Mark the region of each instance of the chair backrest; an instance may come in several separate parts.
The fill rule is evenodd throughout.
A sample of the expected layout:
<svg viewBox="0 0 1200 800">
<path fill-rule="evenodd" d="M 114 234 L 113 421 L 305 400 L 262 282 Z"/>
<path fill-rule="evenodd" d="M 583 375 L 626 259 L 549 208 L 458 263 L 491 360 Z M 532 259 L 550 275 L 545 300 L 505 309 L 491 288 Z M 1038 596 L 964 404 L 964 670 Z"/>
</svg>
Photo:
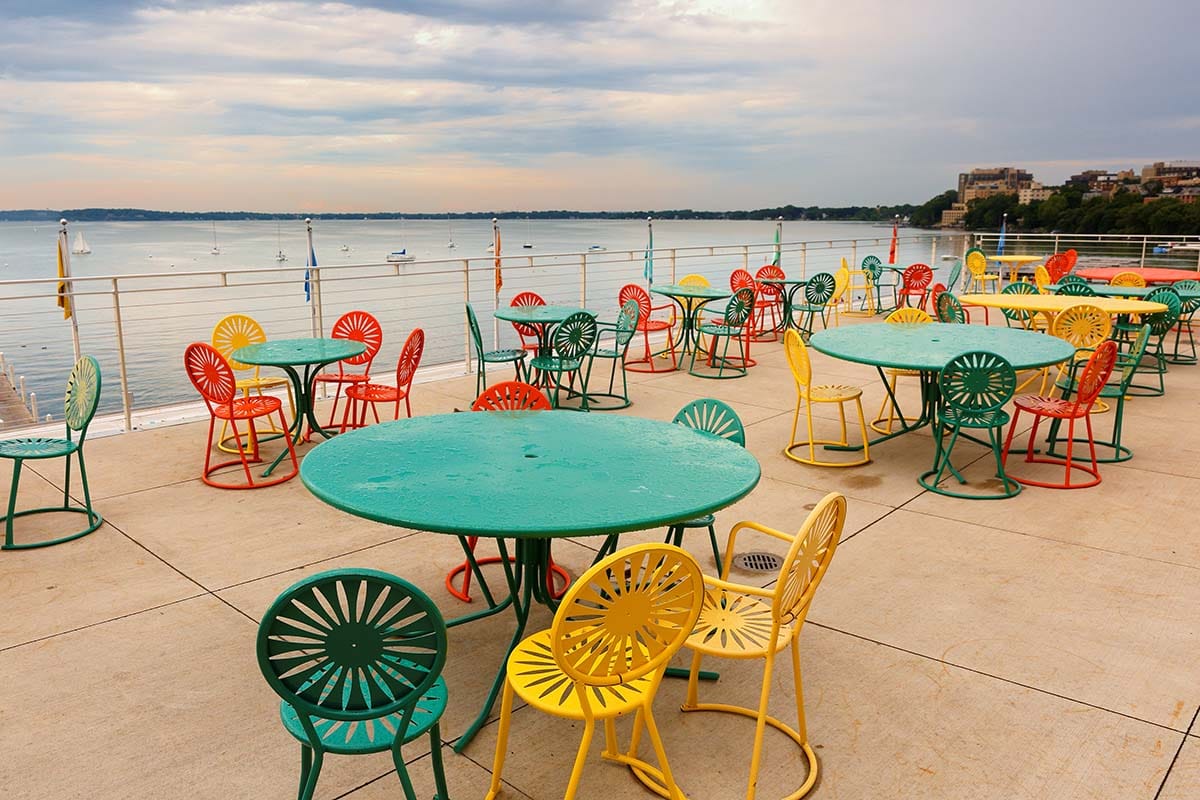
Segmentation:
<svg viewBox="0 0 1200 800">
<path fill-rule="evenodd" d="M 936 295 L 935 305 L 939 321 L 945 323 L 966 324 L 968 320 L 964 310 L 957 298 L 949 290 Z"/>
<path fill-rule="evenodd" d="M 1063 254 L 1065 261 L 1067 273 L 1073 270 L 1077 262 L 1078 254 L 1074 247 L 1064 252 Z"/>
<path fill-rule="evenodd" d="M 690 274 L 686 275 L 678 281 L 678 285 L 689 286 L 696 286 L 709 287 L 710 283 L 707 278 L 702 275 L 696 274 Z"/>
<path fill-rule="evenodd" d="M 947 286 L 951 292 L 959 289 L 958 284 L 962 276 L 963 264 L 961 259 L 955 261 L 950 270 L 947 281 Z"/>
<path fill-rule="evenodd" d="M 755 276 L 757 283 L 756 287 L 759 297 L 765 300 L 772 301 L 779 299 L 782 295 L 782 287 L 776 284 L 765 284 L 760 282 L 764 279 L 785 279 L 786 275 L 781 268 L 773 264 L 768 264 L 761 267 L 756 271 Z"/>
<path fill-rule="evenodd" d="M 724 326 L 732 328 L 740 328 L 744 326 L 753 312 L 755 304 L 755 293 L 753 287 L 746 287 L 736 291 L 727 303 L 724 313 Z"/>
<path fill-rule="evenodd" d="M 1109 281 L 1109 285 L 1114 286 L 1144 288 L 1146 285 L 1146 281 L 1140 274 L 1129 271 L 1121 272 L 1113 276 Z"/>
<path fill-rule="evenodd" d="M 1046 287 L 1053 282 L 1050 274 L 1046 267 L 1042 265 L 1037 265 L 1034 270 L 1033 279 L 1034 284 L 1039 293 L 1046 294 L 1050 293 Z"/>
<path fill-rule="evenodd" d="M 1080 303 L 1066 308 L 1055 317 L 1051 329 L 1051 333 L 1073 345 L 1076 349 L 1087 348 L 1094 348 L 1109 337 L 1112 327 L 1110 315 L 1097 307 L 1084 303 Z"/>
<path fill-rule="evenodd" d="M 938 379 L 943 402 L 950 407 L 954 408 L 960 420 L 980 419 L 999 409 L 1012 398 L 1016 387 L 1016 374 L 1010 363 L 999 355 L 984 351 L 973 351 L 954 357 L 942 370 Z"/>
<path fill-rule="evenodd" d="M 895 324 L 931 323 L 933 320 L 929 313 L 922 309 L 914 307 L 901 307 L 893 311 L 885 318 L 885 322 Z"/>
<path fill-rule="evenodd" d="M 505 381 L 494 385 L 481 393 L 471 406 L 471 411 L 548 411 L 553 409 L 551 403 L 538 387 L 519 381 Z"/>
<path fill-rule="evenodd" d="M 425 334 L 421 328 L 415 328 L 406 339 L 397 363 L 396 376 L 396 385 L 398 389 L 405 389 L 410 386 L 421 361 L 425 340 Z"/>
<path fill-rule="evenodd" d="M 933 284 L 929 291 L 929 294 L 933 299 L 936 306 L 936 298 L 942 293 L 948 291 L 947 286 L 939 282 Z"/>
<path fill-rule="evenodd" d="M 845 258 L 842 258 L 840 267 L 834 274 L 834 288 L 830 302 L 837 303 L 841 300 L 849 285 L 850 281 L 850 272 Z"/>
<path fill-rule="evenodd" d="M 1063 276 L 1062 276 L 1058 283 L 1062 284 L 1075 283 L 1088 285 L 1088 281 L 1080 276 L 1072 274 L 1068 274 Z"/>
<path fill-rule="evenodd" d="M 629 299 L 623 303 L 617 317 L 613 330 L 616 345 L 618 349 L 627 347 L 636 332 L 641 315 L 640 307 L 635 300 Z"/>
<path fill-rule="evenodd" d="M 483 348 L 481 333 L 477 317 L 470 302 L 465 304 L 467 318 L 471 336 L 479 359 L 482 360 Z"/>
<path fill-rule="evenodd" d="M 535 292 L 529 291 L 523 291 L 514 296 L 510 304 L 511 307 L 537 306 L 547 305 L 545 300 Z M 538 325 L 530 323 L 511 322 L 523 342 L 526 337 L 536 338 L 538 334 Z"/>
<path fill-rule="evenodd" d="M 234 372 L 257 369 L 254 365 L 241 364 L 232 358 L 232 353 L 242 347 L 267 341 L 265 332 L 260 324 L 250 316 L 242 314 L 234 314 L 223 317 L 214 327 L 211 338 L 211 344 L 225 359 Z"/>
<path fill-rule="evenodd" d="M 553 336 L 553 348 L 556 354 L 563 358 L 579 358 L 585 355 L 591 350 L 595 343 L 598 331 L 595 319 L 590 314 L 581 311 L 573 314 L 565 319 L 555 330 Z"/>
<path fill-rule="evenodd" d="M 185 369 L 191 382 L 211 409 L 213 405 L 230 405 L 236 393 L 236 379 L 232 369 L 222 354 L 210 345 L 197 341 L 186 348 L 184 356 Z"/>
<path fill-rule="evenodd" d="M 1076 387 L 1074 412 L 1077 416 L 1088 412 L 1096 400 L 1111 376 L 1117 359 L 1117 344 L 1111 340 L 1106 340 L 1099 345 L 1089 358 L 1079 376 Z"/>
<path fill-rule="evenodd" d="M 1161 337 L 1171 330 L 1179 319 L 1182 308 L 1182 302 L 1177 291 L 1170 287 L 1159 287 L 1148 293 L 1144 299 L 1148 302 L 1164 303 L 1167 307 L 1166 311 L 1143 315 L 1142 321 L 1150 325 L 1152 334 Z"/>
<path fill-rule="evenodd" d="M 869 275 L 873 281 L 877 282 L 881 276 L 883 267 L 881 260 L 876 255 L 868 255 L 863 258 L 861 264 L 861 269 Z"/>
<path fill-rule="evenodd" d="M 815 274 L 808 279 L 804 287 L 805 302 L 809 305 L 819 306 L 828 303 L 834 294 L 836 283 L 835 277 L 826 271 Z"/>
<path fill-rule="evenodd" d="M 902 281 L 903 289 L 907 291 L 922 291 L 928 288 L 932 282 L 933 278 L 933 270 L 927 265 L 919 263 L 915 263 L 906 268 L 902 274 Z"/>
<path fill-rule="evenodd" d="M 811 605 L 812 599 L 831 562 L 844 528 L 847 506 L 845 496 L 832 491 L 819 501 L 807 517 L 790 545 L 777 579 L 772 600 L 772 617 L 775 624 L 799 624 L 803 622 Z"/>
<path fill-rule="evenodd" d="M 272 689 L 296 711 L 310 737 L 316 736 L 310 716 L 331 720 L 361 721 L 403 712 L 401 730 L 405 729 L 418 700 L 434 685 L 444 665 L 447 649 L 446 627 L 436 604 L 418 588 L 394 575 L 370 569 L 350 568 L 322 572 L 303 579 L 280 594 L 263 617 L 257 632 L 257 658 L 260 670 Z"/>
<path fill-rule="evenodd" d="M 1192 297 L 1185 299 L 1181 297 L 1181 316 L 1189 317 L 1198 309 L 1200 309 L 1200 294 L 1194 294 Z M 1175 282 L 1171 287 L 1178 293 L 1200 293 L 1200 281 L 1196 280 L 1189 279 Z"/>
<path fill-rule="evenodd" d="M 1056 253 L 1047 258 L 1044 265 L 1049 277 L 1049 283 L 1056 283 L 1065 275 L 1070 271 L 1070 262 L 1067 256 L 1063 254 Z"/>
<path fill-rule="evenodd" d="M 358 309 L 344 313 L 335 323 L 331 331 L 331 337 L 337 339 L 347 339 L 364 343 L 365 349 L 363 353 L 341 361 L 340 364 L 357 366 L 365 364 L 367 373 L 382 344 L 382 329 L 378 320 L 370 313 Z"/>
<path fill-rule="evenodd" d="M 639 285 L 630 283 L 623 286 L 618 292 L 618 302 L 621 307 L 631 301 L 635 302 L 639 311 L 639 318 L 643 323 L 649 320 L 651 312 L 652 301 L 647 291 Z"/>
<path fill-rule="evenodd" d="M 1024 281 L 1017 281 L 1006 286 L 1001 290 L 1001 294 L 1017 294 L 1032 295 L 1038 293 L 1037 289 L 1032 285 Z M 1008 308 L 1002 308 L 1001 310 L 1005 317 L 1014 321 L 1018 321 L 1025 325 L 1032 316 L 1034 312 Z"/>
<path fill-rule="evenodd" d="M 1096 296 L 1096 292 L 1086 281 L 1079 279 L 1069 281 L 1064 279 L 1058 286 L 1055 292 L 1056 295 L 1078 296 L 1087 297 L 1092 296 Z M 1069 278 L 1075 276 L 1065 276 Z"/>
<path fill-rule="evenodd" d="M 738 268 L 732 271 L 730 275 L 730 283 L 731 291 L 736 292 L 741 289 L 746 288 L 755 288 L 755 283 L 754 278 L 747 270 Z"/>
<path fill-rule="evenodd" d="M 807 352 L 807 348 L 798 332 L 790 328 L 784 335 L 784 343 L 785 355 L 797 386 L 801 391 L 805 391 L 812 384 L 812 371 L 811 362 Z"/>
<path fill-rule="evenodd" d="M 83 355 L 75 363 L 67 379 L 64 407 L 64 417 L 68 432 L 74 431 L 79 432 L 81 442 L 86 435 L 86 430 L 96 411 L 102 387 L 101 373 L 98 361 L 93 356 Z"/>
<path fill-rule="evenodd" d="M 678 424 L 732 441 L 745 447 L 745 428 L 739 417 L 731 407 L 719 400 L 710 398 L 704 398 L 690 402 L 678 411 L 672 421 Z"/>
<path fill-rule="evenodd" d="M 964 259 L 965 265 L 968 271 L 972 276 L 977 277 L 984 275 L 987 269 L 987 257 L 983 250 L 979 248 L 971 248 L 964 254 Z"/>
<path fill-rule="evenodd" d="M 695 558 L 680 548 L 665 544 L 643 544 L 623 548 L 588 569 L 571 586 L 555 614 L 550 633 L 552 656 L 564 674 L 577 683 L 577 696 L 587 714 L 594 696 L 589 687 L 615 686 L 663 670 L 693 630 L 702 606 L 704 594 L 703 576 Z"/>
</svg>

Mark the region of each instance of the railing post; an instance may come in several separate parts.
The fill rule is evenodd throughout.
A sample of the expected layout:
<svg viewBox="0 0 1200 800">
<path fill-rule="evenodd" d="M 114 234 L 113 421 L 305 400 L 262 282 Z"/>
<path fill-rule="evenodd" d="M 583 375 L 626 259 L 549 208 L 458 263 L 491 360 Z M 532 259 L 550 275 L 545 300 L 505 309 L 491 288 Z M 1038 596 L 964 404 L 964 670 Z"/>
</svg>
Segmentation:
<svg viewBox="0 0 1200 800">
<path fill-rule="evenodd" d="M 673 285 L 676 281 L 676 249 L 672 248 L 670 252 L 670 259 L 671 281 Z"/>
<path fill-rule="evenodd" d="M 749 272 L 749 245 L 742 245 L 743 253 L 743 269 Z"/>
<path fill-rule="evenodd" d="M 586 261 L 587 255 L 584 253 L 580 255 L 580 308 L 587 308 L 587 265 Z"/>
<path fill-rule="evenodd" d="M 857 269 L 858 265 L 857 250 L 857 239 L 852 240 L 851 268 L 852 269 Z"/>
<path fill-rule="evenodd" d="M 39 411 L 37 401 L 36 393 L 31 392 L 29 396 L 29 410 L 35 423 L 39 422 Z"/>
<path fill-rule="evenodd" d="M 1142 244 L 1140 262 L 1140 266 L 1144 267 L 1145 263 L 1147 243 L 1147 237 L 1143 236 L 1142 240 Z"/>
<path fill-rule="evenodd" d="M 1060 252 L 1059 247 L 1060 243 L 1058 234 L 1055 234 L 1054 243 L 1054 253 Z"/>
<path fill-rule="evenodd" d="M 937 251 L 937 245 L 938 241 L 936 235 L 931 238 L 931 253 L 929 266 L 932 268 L 936 268 Z"/>
<path fill-rule="evenodd" d="M 128 381 L 127 364 L 123 335 L 123 326 L 119 296 L 119 290 L 118 279 L 113 278 L 111 282 L 115 326 L 118 354 L 122 404 L 125 432 L 132 431 L 131 410 L 131 400 Z"/>
<path fill-rule="evenodd" d="M 806 278 L 807 247 L 807 242 L 801 242 L 801 271 L 800 278 Z"/>
<path fill-rule="evenodd" d="M 473 370 L 473 364 L 471 356 L 472 339 L 470 329 L 470 323 L 464 309 L 463 321 L 464 329 L 463 328 L 465 348 L 464 355 L 467 374 L 470 374 Z M 470 299 L 469 259 L 462 259 L 464 297 L 464 304 L 470 305 Z"/>
</svg>

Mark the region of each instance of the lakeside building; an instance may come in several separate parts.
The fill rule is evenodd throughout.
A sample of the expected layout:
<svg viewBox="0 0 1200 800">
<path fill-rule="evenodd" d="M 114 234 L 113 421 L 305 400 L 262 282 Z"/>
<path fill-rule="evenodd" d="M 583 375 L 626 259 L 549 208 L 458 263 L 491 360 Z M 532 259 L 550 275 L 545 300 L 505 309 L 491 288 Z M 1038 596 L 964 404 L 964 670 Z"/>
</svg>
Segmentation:
<svg viewBox="0 0 1200 800">
<path fill-rule="evenodd" d="M 960 173 L 958 183 L 958 201 L 969 204 L 972 199 L 981 199 L 998 194 L 1017 194 L 1020 189 L 1028 187 L 1033 181 L 1031 172 L 1011 167 L 1000 167 L 996 168 L 976 168 L 968 173 Z"/>
<path fill-rule="evenodd" d="M 1026 205 L 1032 202 L 1046 200 L 1055 192 L 1054 188 L 1046 187 L 1041 183 L 1036 181 L 1032 181 L 1029 186 L 1018 189 L 1018 203 Z"/>
<path fill-rule="evenodd" d="M 1141 182 L 1144 184 L 1151 181 L 1158 181 L 1164 188 L 1176 185 L 1183 181 L 1200 179 L 1200 161 L 1179 161 L 1163 162 L 1159 161 L 1143 167 L 1141 173 Z"/>
</svg>

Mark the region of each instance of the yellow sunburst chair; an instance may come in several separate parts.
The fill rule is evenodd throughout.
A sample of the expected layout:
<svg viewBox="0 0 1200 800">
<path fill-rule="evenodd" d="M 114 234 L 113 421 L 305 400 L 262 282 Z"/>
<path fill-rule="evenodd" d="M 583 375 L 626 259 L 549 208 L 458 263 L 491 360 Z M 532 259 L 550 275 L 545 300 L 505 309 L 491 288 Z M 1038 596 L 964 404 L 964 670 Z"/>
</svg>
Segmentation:
<svg viewBox="0 0 1200 800">
<path fill-rule="evenodd" d="M 862 390 L 858 387 L 837 384 L 813 385 L 811 363 L 800 333 L 793 329 L 786 332 L 784 340 L 785 353 L 795 381 L 797 390 L 797 399 L 789 442 L 783 454 L 797 462 L 818 466 L 845 467 L 861 465 L 870 462 L 867 427 L 861 403 Z M 845 404 L 853 402 L 857 412 L 863 447 L 861 459 L 850 461 L 825 461 L 817 458 L 817 446 L 822 445 L 849 446 Z M 820 440 L 814 438 L 812 407 L 813 403 L 838 403 L 842 437 L 838 440 Z M 796 432 L 802 405 L 805 409 L 807 428 L 807 439 L 797 441 Z M 809 452 L 807 458 L 795 451 L 805 449 Z"/>
<path fill-rule="evenodd" d="M 255 319 L 245 314 L 232 314 L 224 317 L 215 326 L 212 333 L 211 344 L 228 362 L 235 374 L 249 372 L 247 377 L 236 377 L 236 389 L 248 398 L 252 393 L 263 394 L 263 390 L 282 386 L 286 388 L 291 414 L 295 418 L 295 406 L 290 379 L 284 376 L 261 376 L 259 366 L 243 364 L 233 359 L 232 353 L 242 347 L 267 341 L 265 331 Z M 218 441 L 218 449 L 228 453 L 237 453 L 237 447 L 226 443 L 231 437 L 227 437 L 228 422 L 224 422 Z M 283 434 L 287 433 L 274 427 L 259 429 L 258 434 Z"/>
</svg>

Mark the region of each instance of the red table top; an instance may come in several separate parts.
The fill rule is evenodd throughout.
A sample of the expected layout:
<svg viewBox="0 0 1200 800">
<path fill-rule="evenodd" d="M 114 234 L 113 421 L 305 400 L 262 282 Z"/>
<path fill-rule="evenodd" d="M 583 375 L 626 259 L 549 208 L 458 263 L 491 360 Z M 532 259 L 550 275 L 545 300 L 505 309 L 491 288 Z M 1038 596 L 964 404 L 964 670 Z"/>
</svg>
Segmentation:
<svg viewBox="0 0 1200 800">
<path fill-rule="evenodd" d="M 1140 275 L 1149 283 L 1173 283 L 1177 281 L 1188 279 L 1200 279 L 1200 272 L 1189 269 L 1109 267 L 1110 268 L 1086 268 L 1074 270 L 1076 274 L 1085 279 L 1100 281 L 1108 281 L 1119 273 L 1132 272 Z"/>
</svg>

